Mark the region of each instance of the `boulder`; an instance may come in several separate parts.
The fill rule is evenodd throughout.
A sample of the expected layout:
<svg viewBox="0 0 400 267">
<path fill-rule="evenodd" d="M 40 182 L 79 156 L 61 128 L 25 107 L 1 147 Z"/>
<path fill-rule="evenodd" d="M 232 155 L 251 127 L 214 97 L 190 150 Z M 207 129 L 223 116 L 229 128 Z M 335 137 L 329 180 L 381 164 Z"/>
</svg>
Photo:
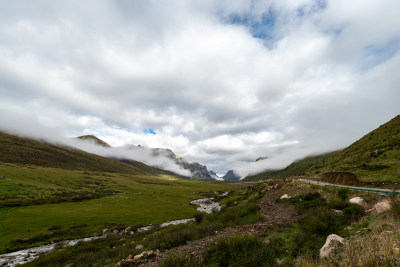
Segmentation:
<svg viewBox="0 0 400 267">
<path fill-rule="evenodd" d="M 343 248 L 345 243 L 345 240 L 341 237 L 335 234 L 332 234 L 328 236 L 326 241 L 324 245 L 320 250 L 320 258 L 323 259 L 331 258 L 332 257 L 339 253 Z"/>
<path fill-rule="evenodd" d="M 285 194 L 281 196 L 280 199 L 288 199 L 291 197 L 287 194 Z"/>
<path fill-rule="evenodd" d="M 391 205 L 389 201 L 384 201 L 380 202 L 376 204 L 375 204 L 373 208 L 376 213 L 379 214 L 384 212 L 390 209 L 391 209 Z"/>
<path fill-rule="evenodd" d="M 353 197 L 355 198 L 351 198 L 349 201 L 350 203 L 359 205 L 364 208 L 368 205 L 367 204 L 365 200 L 363 198 L 359 197 Z"/>
</svg>

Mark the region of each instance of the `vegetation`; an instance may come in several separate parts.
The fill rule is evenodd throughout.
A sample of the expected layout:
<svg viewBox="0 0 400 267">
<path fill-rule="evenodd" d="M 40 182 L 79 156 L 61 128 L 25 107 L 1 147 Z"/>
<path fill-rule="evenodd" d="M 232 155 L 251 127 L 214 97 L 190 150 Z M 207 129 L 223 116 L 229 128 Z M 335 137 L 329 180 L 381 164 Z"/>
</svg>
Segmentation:
<svg viewBox="0 0 400 267">
<path fill-rule="evenodd" d="M 269 239 L 268 245 L 262 238 L 254 236 L 244 235 L 242 236 L 233 236 L 219 239 L 208 251 L 204 261 L 206 265 L 215 266 L 230 266 L 234 267 L 247 266 L 276 266 L 278 262 L 274 261 L 283 253 L 283 240 L 280 238 Z"/>
<path fill-rule="evenodd" d="M 253 206 L 260 196 L 259 192 L 264 192 L 264 186 L 256 186 L 255 188 L 251 187 L 233 192 L 232 195 L 237 195 L 242 200 L 226 208 L 219 213 L 214 213 L 206 216 L 201 222 L 189 224 L 173 226 L 166 228 L 155 228 L 151 231 L 146 233 L 141 233 L 137 232 L 133 235 L 114 235 L 106 239 L 102 239 L 91 242 L 78 245 L 75 247 L 62 249 L 42 257 L 26 266 L 64 266 L 72 263 L 78 266 L 92 266 L 96 264 L 104 265 L 106 263 L 111 265 L 130 255 L 139 253 L 143 250 L 153 250 L 157 249 L 164 250 L 183 245 L 190 241 L 199 239 L 209 235 L 215 231 L 220 230 L 234 225 L 259 222 L 262 218 L 259 209 Z M 192 257 L 188 257 L 181 255 L 177 255 L 166 260 L 163 266 L 201 266 L 203 263 Z M 143 245 L 142 249 L 135 248 L 137 244 Z M 253 218 L 244 220 L 244 217 Z M 76 257 L 71 256 L 75 254 L 80 256 Z"/>
</svg>

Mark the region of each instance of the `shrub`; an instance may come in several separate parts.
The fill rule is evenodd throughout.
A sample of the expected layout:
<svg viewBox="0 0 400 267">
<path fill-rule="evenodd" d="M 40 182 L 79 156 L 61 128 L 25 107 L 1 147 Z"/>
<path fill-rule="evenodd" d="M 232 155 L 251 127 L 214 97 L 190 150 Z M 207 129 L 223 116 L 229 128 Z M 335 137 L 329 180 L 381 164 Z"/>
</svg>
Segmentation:
<svg viewBox="0 0 400 267">
<path fill-rule="evenodd" d="M 242 236 L 236 236 L 219 239 L 214 246 L 211 247 L 206 254 L 205 261 L 206 265 L 217 266 L 276 266 L 275 258 L 282 254 L 281 248 L 283 244 L 282 238 L 275 238 L 270 240 L 269 244 L 267 244 L 260 238 L 252 236 L 244 235 Z"/>
<path fill-rule="evenodd" d="M 392 213 L 395 220 L 400 220 L 400 201 L 396 195 L 394 194 L 392 194 L 391 197 Z"/>
<path fill-rule="evenodd" d="M 344 223 L 350 223 L 362 217 L 365 213 L 364 208 L 356 204 L 350 204 L 345 208 L 343 209 L 344 217 Z"/>
<path fill-rule="evenodd" d="M 348 189 L 342 188 L 344 189 L 339 189 L 337 193 L 338 197 L 342 200 L 345 201 L 347 199 L 349 191 Z"/>
<path fill-rule="evenodd" d="M 333 199 L 335 200 L 331 200 L 328 204 L 328 207 L 331 209 L 342 210 L 348 207 L 351 204 L 348 202 L 343 200 Z"/>
<path fill-rule="evenodd" d="M 313 208 L 326 205 L 326 201 L 318 192 L 314 192 L 312 193 L 308 193 L 299 195 L 295 197 L 287 199 L 278 199 L 277 202 L 288 204 L 294 204 L 296 208 L 296 210 L 300 212 L 301 213 L 303 213 L 312 208 Z"/>
<path fill-rule="evenodd" d="M 150 249 L 158 249 L 162 250 L 183 245 L 190 241 L 204 237 L 210 234 L 216 230 L 221 228 L 219 224 L 211 223 L 210 224 L 188 225 L 181 225 L 169 228 L 155 233 L 148 238 L 146 242 L 145 246 Z"/>
<path fill-rule="evenodd" d="M 189 255 L 183 254 L 180 254 L 176 255 L 171 255 L 166 258 L 160 265 L 162 267 L 197 267 L 204 266 L 203 261 L 201 258 L 197 258 Z"/>
<path fill-rule="evenodd" d="M 203 220 L 205 216 L 204 217 L 204 213 L 198 212 L 194 214 L 195 221 L 198 223 L 201 223 Z"/>
</svg>

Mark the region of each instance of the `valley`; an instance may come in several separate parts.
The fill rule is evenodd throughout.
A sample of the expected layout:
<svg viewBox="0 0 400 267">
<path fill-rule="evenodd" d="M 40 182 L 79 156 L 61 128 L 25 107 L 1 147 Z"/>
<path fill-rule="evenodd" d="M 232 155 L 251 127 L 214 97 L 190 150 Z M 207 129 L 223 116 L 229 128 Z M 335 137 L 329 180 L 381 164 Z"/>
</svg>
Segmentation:
<svg viewBox="0 0 400 267">
<path fill-rule="evenodd" d="M 268 170 L 238 182 L 234 171 L 228 172 L 226 181 L 196 179 L 185 177 L 132 160 L 100 156 L 71 147 L 0 133 L 0 255 L 45 245 L 52 252 L 29 262 L 26 266 L 291 266 L 394 266 L 400 262 L 399 242 L 400 216 L 400 202 L 393 190 L 398 190 L 399 174 L 398 160 L 400 125 L 399 116 L 343 150 L 299 160 L 281 170 Z M 348 241 L 338 250 L 326 257 L 318 254 L 330 234 L 336 234 Z M 39 255 L 28 252 L 20 261 L 27 262 Z M 3 266 L 13 266 L 13 255 L 3 262 Z M 97 145 L 110 148 L 105 142 L 96 138 Z M 377 251 L 370 239 L 383 245 Z M 363 198 L 362 207 L 352 200 Z M 356 187 L 375 190 L 353 191 Z M 379 205 L 390 206 L 381 212 Z M 353 258 L 354 250 L 358 250 L 359 257 Z"/>
</svg>

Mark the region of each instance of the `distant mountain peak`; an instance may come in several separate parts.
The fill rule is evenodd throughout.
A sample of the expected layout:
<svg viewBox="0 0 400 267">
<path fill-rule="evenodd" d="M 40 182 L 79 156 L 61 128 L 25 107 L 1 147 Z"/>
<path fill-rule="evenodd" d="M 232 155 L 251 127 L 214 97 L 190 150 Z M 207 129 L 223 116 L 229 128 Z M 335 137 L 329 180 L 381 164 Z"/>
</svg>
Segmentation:
<svg viewBox="0 0 400 267">
<path fill-rule="evenodd" d="M 240 176 L 233 170 L 229 170 L 222 178 L 227 181 L 239 181 L 241 177 L 242 176 Z"/>
<path fill-rule="evenodd" d="M 268 157 L 266 156 L 260 156 L 262 157 L 258 157 L 256 160 L 256 162 L 268 159 Z"/>
<path fill-rule="evenodd" d="M 111 147 L 110 145 L 97 137 L 93 135 L 83 135 L 85 136 L 80 136 L 76 138 L 81 140 L 88 141 L 89 141 L 97 145 L 98 145 L 109 148 Z"/>
</svg>

